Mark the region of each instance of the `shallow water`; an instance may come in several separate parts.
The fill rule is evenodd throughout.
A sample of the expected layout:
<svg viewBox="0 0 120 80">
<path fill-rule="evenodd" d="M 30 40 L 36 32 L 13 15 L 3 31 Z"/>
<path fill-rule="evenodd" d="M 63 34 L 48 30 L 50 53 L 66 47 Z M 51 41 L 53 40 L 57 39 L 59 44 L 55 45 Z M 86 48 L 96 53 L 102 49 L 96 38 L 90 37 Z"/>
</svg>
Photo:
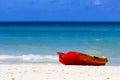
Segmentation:
<svg viewBox="0 0 120 80">
<path fill-rule="evenodd" d="M 117 26 L 111 25 L 75 25 L 69 26 L 71 25 L 39 25 L 16 25 L 12 24 L 14 25 L 0 25 L 0 63 L 14 63 L 20 62 L 24 63 L 28 62 L 33 63 L 39 63 L 44 62 L 42 63 L 51 62 L 57 62 L 57 58 L 58 58 L 56 54 L 57 51 L 67 52 L 68 51 L 79 51 L 84 52 L 88 54 L 100 56 L 107 56 L 109 60 L 108 66 L 109 65 L 120 65 L 120 41 L 120 25 L 115 25 Z"/>
</svg>

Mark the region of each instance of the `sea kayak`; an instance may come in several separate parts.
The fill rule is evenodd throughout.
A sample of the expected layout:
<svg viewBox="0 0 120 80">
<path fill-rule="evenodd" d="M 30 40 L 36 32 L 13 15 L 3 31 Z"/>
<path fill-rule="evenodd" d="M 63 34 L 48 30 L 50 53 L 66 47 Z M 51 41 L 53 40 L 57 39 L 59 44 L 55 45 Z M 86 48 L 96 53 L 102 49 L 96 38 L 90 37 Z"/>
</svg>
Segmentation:
<svg viewBox="0 0 120 80">
<path fill-rule="evenodd" d="M 94 65 L 95 66 L 106 65 L 106 64 L 108 61 L 107 57 L 103 56 L 100 57 L 98 56 L 89 55 L 81 52 L 71 51 L 70 51 L 66 53 L 61 52 L 57 52 L 57 53 L 59 57 L 59 62 L 65 65 Z"/>
</svg>

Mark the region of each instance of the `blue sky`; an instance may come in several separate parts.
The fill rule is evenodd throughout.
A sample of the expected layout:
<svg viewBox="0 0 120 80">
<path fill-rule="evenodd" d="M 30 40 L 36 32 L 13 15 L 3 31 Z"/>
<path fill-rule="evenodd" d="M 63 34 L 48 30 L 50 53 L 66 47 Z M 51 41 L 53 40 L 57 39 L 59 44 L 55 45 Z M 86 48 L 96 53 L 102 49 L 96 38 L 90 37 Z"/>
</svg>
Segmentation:
<svg viewBox="0 0 120 80">
<path fill-rule="evenodd" d="M 120 21 L 120 1 L 118 0 L 0 0 L 0 21 Z"/>
</svg>

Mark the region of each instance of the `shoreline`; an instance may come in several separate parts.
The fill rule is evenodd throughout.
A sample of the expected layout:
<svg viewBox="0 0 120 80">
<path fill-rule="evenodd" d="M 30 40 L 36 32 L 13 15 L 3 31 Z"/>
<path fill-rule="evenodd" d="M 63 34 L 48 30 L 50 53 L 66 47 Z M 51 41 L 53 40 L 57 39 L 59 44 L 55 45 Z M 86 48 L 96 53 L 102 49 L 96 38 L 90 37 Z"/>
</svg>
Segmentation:
<svg viewBox="0 0 120 80">
<path fill-rule="evenodd" d="M 120 66 L 82 66 L 70 65 L 54 64 L 0 64 L 0 80 L 119 80 L 120 78 L 119 76 L 120 72 Z"/>
</svg>

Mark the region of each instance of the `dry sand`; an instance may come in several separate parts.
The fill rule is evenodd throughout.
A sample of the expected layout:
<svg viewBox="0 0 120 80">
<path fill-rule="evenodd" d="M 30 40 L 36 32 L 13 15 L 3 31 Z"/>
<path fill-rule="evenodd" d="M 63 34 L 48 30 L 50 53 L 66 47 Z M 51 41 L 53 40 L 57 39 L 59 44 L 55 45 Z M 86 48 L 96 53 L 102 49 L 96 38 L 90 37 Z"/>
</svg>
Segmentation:
<svg viewBox="0 0 120 80">
<path fill-rule="evenodd" d="M 71 65 L 73 66 L 68 66 L 60 64 L 0 64 L 0 80 L 120 80 L 120 66 L 77 66 Z"/>
</svg>

